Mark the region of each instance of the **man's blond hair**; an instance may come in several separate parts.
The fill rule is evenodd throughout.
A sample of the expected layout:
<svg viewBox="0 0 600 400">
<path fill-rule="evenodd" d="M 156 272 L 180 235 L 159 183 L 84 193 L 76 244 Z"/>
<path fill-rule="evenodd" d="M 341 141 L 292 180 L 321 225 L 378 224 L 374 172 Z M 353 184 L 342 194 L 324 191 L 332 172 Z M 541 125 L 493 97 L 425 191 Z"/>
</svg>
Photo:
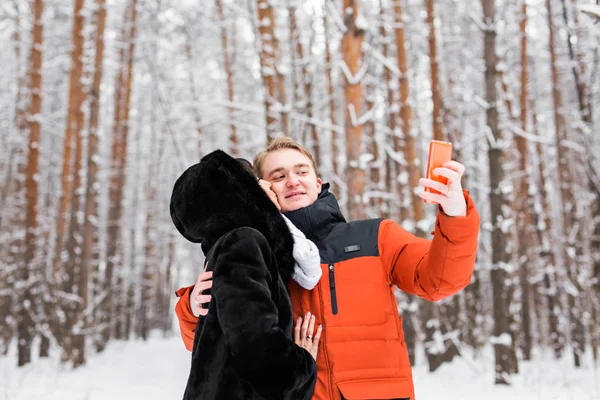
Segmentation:
<svg viewBox="0 0 600 400">
<path fill-rule="evenodd" d="M 293 139 L 284 136 L 284 137 L 275 138 L 269 143 L 266 149 L 258 154 L 254 159 L 254 168 L 257 175 L 262 179 L 262 167 L 265 159 L 268 154 L 275 151 L 285 149 L 290 149 L 295 150 L 306 156 L 310 160 L 315 173 L 318 176 L 316 163 L 311 153 L 305 148 Z"/>
</svg>

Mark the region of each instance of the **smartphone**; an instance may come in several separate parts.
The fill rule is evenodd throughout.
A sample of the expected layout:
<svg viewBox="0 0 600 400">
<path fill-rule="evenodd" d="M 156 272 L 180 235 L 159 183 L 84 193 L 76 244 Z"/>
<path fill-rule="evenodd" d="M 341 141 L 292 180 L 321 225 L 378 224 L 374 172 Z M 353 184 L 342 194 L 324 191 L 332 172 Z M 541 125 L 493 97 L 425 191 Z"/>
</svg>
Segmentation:
<svg viewBox="0 0 600 400">
<path fill-rule="evenodd" d="M 435 140 L 431 140 L 429 147 L 429 152 L 426 173 L 425 177 L 445 184 L 448 182 L 447 178 L 440 176 L 435 176 L 432 171 L 436 168 L 442 167 L 442 165 L 452 159 L 452 144 L 453 143 Z M 425 191 L 438 194 L 440 191 L 426 187 Z"/>
</svg>

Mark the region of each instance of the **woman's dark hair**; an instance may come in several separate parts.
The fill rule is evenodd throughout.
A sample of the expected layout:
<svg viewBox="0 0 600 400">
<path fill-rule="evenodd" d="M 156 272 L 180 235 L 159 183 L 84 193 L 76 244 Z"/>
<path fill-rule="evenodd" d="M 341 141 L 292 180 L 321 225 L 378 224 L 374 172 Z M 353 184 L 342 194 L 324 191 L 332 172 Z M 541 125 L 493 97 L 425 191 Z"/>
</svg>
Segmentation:
<svg viewBox="0 0 600 400">
<path fill-rule="evenodd" d="M 240 158 L 236 158 L 237 161 L 241 163 L 243 167 L 249 171 L 252 175 L 255 175 L 255 172 L 253 168 L 252 163 L 247 160 L 248 159 Z"/>
</svg>

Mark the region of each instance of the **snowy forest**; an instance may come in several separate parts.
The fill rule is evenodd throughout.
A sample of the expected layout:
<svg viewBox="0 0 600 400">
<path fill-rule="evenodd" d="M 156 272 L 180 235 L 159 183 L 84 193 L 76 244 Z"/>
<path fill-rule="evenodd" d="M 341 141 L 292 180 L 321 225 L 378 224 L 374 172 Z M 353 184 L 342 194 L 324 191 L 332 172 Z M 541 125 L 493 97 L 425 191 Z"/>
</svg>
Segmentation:
<svg viewBox="0 0 600 400">
<path fill-rule="evenodd" d="M 193 284 L 202 267 L 203 254 L 178 234 L 169 216 L 169 200 L 176 177 L 215 148 L 251 160 L 273 138 L 287 134 L 313 152 L 323 180 L 330 182 L 348 220 L 387 217 L 419 236 L 430 238 L 438 207 L 425 204 L 418 196 L 430 139 L 453 142 L 453 158 L 467 166 L 462 186 L 469 190 L 482 217 L 477 264 L 471 284 L 459 294 L 435 304 L 398 292 L 397 299 L 412 363 L 421 358 L 432 372 L 456 358 L 492 347 L 496 384 L 509 385 L 523 363 L 547 351 L 556 359 L 568 358 L 571 368 L 583 367 L 585 356 L 598 364 L 600 340 L 600 141 L 593 133 L 600 131 L 600 0 L 594 0 L 95 0 L 2 0 L 0 10 L 0 358 L 15 354 L 11 362 L 22 367 L 44 357 L 58 357 L 62 363 L 77 368 L 97 356 L 113 341 L 145 340 L 152 332 L 179 335 L 173 314 L 176 288 Z"/>
</svg>

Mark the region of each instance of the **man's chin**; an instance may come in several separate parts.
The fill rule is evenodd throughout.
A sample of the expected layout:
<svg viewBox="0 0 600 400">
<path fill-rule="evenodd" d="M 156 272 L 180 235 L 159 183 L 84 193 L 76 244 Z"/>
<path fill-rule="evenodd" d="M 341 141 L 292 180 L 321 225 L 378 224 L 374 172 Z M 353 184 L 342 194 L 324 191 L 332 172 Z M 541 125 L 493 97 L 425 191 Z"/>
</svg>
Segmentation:
<svg viewBox="0 0 600 400">
<path fill-rule="evenodd" d="M 295 211 L 305 207 L 309 204 L 305 201 L 297 201 L 295 202 L 291 202 L 288 204 L 283 204 L 281 205 L 282 209 L 282 212 L 288 212 Z"/>
</svg>

